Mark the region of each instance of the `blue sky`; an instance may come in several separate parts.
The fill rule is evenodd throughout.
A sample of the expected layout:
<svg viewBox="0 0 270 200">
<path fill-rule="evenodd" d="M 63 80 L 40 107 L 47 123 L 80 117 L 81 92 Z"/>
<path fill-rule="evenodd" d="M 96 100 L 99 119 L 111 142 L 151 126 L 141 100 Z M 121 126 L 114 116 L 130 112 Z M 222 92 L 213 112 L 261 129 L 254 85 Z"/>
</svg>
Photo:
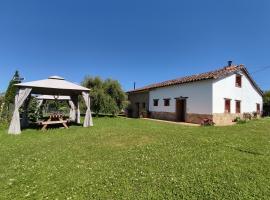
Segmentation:
<svg viewBox="0 0 270 200">
<path fill-rule="evenodd" d="M 48 0 L 44 1 L 40 0 L 0 0 L 0 91 L 4 91 L 15 70 L 19 70 L 21 74 L 27 81 L 45 78 L 51 75 L 60 75 L 71 81 L 80 83 L 85 75 L 99 76 L 103 78 L 113 78 L 119 80 L 125 90 L 131 89 L 135 80 L 138 87 L 151 83 L 215 69 L 224 66 L 229 59 L 239 64 L 245 64 L 249 71 L 253 72 L 270 65 L 270 0 L 162 0 L 105 0 L 91 1 Z M 262 89 L 270 89 L 270 68 L 252 75 Z"/>
</svg>

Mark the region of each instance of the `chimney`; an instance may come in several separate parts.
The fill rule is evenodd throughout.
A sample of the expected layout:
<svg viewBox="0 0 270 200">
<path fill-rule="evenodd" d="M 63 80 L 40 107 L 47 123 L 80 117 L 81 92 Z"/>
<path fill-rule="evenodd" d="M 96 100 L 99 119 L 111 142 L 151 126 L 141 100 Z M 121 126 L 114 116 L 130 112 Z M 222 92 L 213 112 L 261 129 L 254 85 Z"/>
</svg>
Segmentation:
<svg viewBox="0 0 270 200">
<path fill-rule="evenodd" d="M 133 87 L 135 91 L 136 88 L 136 83 L 135 81 Z"/>
<path fill-rule="evenodd" d="M 228 67 L 232 66 L 232 61 L 230 59 L 228 62 Z"/>
</svg>

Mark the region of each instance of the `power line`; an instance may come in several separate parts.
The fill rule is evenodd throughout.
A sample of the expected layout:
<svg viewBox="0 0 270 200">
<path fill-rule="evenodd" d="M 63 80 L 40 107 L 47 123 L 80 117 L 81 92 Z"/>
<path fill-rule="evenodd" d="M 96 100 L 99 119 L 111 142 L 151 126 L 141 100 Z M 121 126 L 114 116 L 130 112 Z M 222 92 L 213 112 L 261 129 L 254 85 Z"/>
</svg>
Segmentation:
<svg viewBox="0 0 270 200">
<path fill-rule="evenodd" d="M 249 74 L 252 74 L 256 73 L 269 69 L 270 67 L 270 65 L 266 66 L 261 68 L 261 69 L 254 71 Z"/>
</svg>

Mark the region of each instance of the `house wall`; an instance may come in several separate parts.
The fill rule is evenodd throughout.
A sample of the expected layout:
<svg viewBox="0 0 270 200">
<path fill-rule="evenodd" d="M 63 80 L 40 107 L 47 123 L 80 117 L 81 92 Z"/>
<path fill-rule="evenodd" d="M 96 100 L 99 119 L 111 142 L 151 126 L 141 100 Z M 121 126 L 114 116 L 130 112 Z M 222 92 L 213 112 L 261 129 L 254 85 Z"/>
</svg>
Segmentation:
<svg viewBox="0 0 270 200">
<path fill-rule="evenodd" d="M 153 118 L 174 121 L 176 120 L 176 98 L 183 97 L 187 97 L 186 102 L 186 122 L 196 123 L 200 123 L 202 119 L 207 118 L 213 119 L 216 124 L 230 124 L 237 116 L 242 117 L 242 113 L 251 113 L 256 111 L 256 104 L 259 103 L 262 111 L 262 97 L 244 73 L 242 76 L 242 87 L 240 88 L 235 86 L 236 73 L 216 80 L 205 80 L 196 82 L 177 85 L 153 89 L 148 92 L 133 93 L 129 94 L 129 100 L 131 101 L 132 113 L 132 117 L 138 117 L 138 113 L 136 103 L 140 103 L 140 108 L 139 113 L 142 108 L 142 103 L 146 102 L 146 110 L 150 110 L 150 117 Z M 231 99 L 231 113 L 224 113 L 225 107 L 225 98 Z M 236 113 L 235 100 L 241 100 L 241 114 Z M 164 106 L 164 99 L 168 98 L 170 99 L 170 106 Z M 159 99 L 158 106 L 154 106 L 154 99 Z"/>
<path fill-rule="evenodd" d="M 151 113 L 151 117 L 160 119 L 164 119 L 173 121 L 177 119 L 175 114 L 176 110 L 176 102 L 175 98 L 180 97 L 188 97 L 186 100 L 186 114 L 187 112 L 186 121 L 191 122 L 200 123 L 200 119 L 207 117 L 211 117 L 212 111 L 212 80 L 205 80 L 202 81 L 177 85 L 154 89 L 150 91 L 149 96 L 149 109 Z M 164 99 L 170 98 L 170 106 L 164 106 Z M 154 106 L 153 103 L 154 99 L 159 99 L 159 103 L 158 106 Z"/>
<path fill-rule="evenodd" d="M 135 117 L 133 118 L 140 117 L 137 115 L 141 113 L 140 112 L 144 110 L 148 111 L 149 109 L 149 92 L 140 92 L 136 93 L 132 93 L 128 94 L 128 99 L 130 103 L 131 112 L 129 116 L 130 117 Z M 136 104 L 139 103 L 139 111 Z M 145 103 L 145 110 L 143 107 L 143 103 Z"/>
<path fill-rule="evenodd" d="M 242 87 L 236 87 L 235 84 L 236 74 L 232 74 L 224 78 L 218 79 L 213 82 L 213 117 L 215 122 L 219 124 L 232 122 L 233 119 L 238 116 L 241 117 L 243 113 L 251 113 L 256 111 L 256 103 L 259 103 L 262 111 L 262 97 L 250 81 L 246 76 L 247 75 L 242 74 Z M 224 114 L 225 106 L 225 98 L 231 99 L 231 114 Z M 241 101 L 241 113 L 236 115 L 236 110 L 235 101 L 237 100 Z"/>
<path fill-rule="evenodd" d="M 232 75 L 222 79 L 215 80 L 213 84 L 213 113 L 224 113 L 224 99 L 227 98 L 231 99 L 231 113 L 235 113 L 236 110 L 235 105 L 235 100 L 240 100 L 241 102 L 241 113 L 246 112 L 252 112 L 256 111 L 256 103 L 260 104 L 262 109 L 262 97 L 257 91 L 246 76 L 244 74 L 242 77 L 242 87 L 237 87 L 235 86 L 235 82 L 236 74 L 232 74 Z"/>
</svg>

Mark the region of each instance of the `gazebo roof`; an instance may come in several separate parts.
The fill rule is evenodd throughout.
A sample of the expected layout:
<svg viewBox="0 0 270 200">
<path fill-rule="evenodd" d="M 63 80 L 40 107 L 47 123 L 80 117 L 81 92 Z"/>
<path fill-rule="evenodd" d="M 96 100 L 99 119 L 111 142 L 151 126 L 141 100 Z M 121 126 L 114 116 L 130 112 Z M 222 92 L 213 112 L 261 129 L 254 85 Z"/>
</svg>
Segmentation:
<svg viewBox="0 0 270 200">
<path fill-rule="evenodd" d="M 88 92 L 91 90 L 87 88 L 71 82 L 67 81 L 63 78 L 58 76 L 51 76 L 47 79 L 46 79 L 16 84 L 17 87 L 22 88 L 32 88 L 32 93 L 40 94 L 59 95 L 65 95 L 69 96 L 75 94 L 77 94 L 83 92 L 83 91 Z"/>
</svg>

